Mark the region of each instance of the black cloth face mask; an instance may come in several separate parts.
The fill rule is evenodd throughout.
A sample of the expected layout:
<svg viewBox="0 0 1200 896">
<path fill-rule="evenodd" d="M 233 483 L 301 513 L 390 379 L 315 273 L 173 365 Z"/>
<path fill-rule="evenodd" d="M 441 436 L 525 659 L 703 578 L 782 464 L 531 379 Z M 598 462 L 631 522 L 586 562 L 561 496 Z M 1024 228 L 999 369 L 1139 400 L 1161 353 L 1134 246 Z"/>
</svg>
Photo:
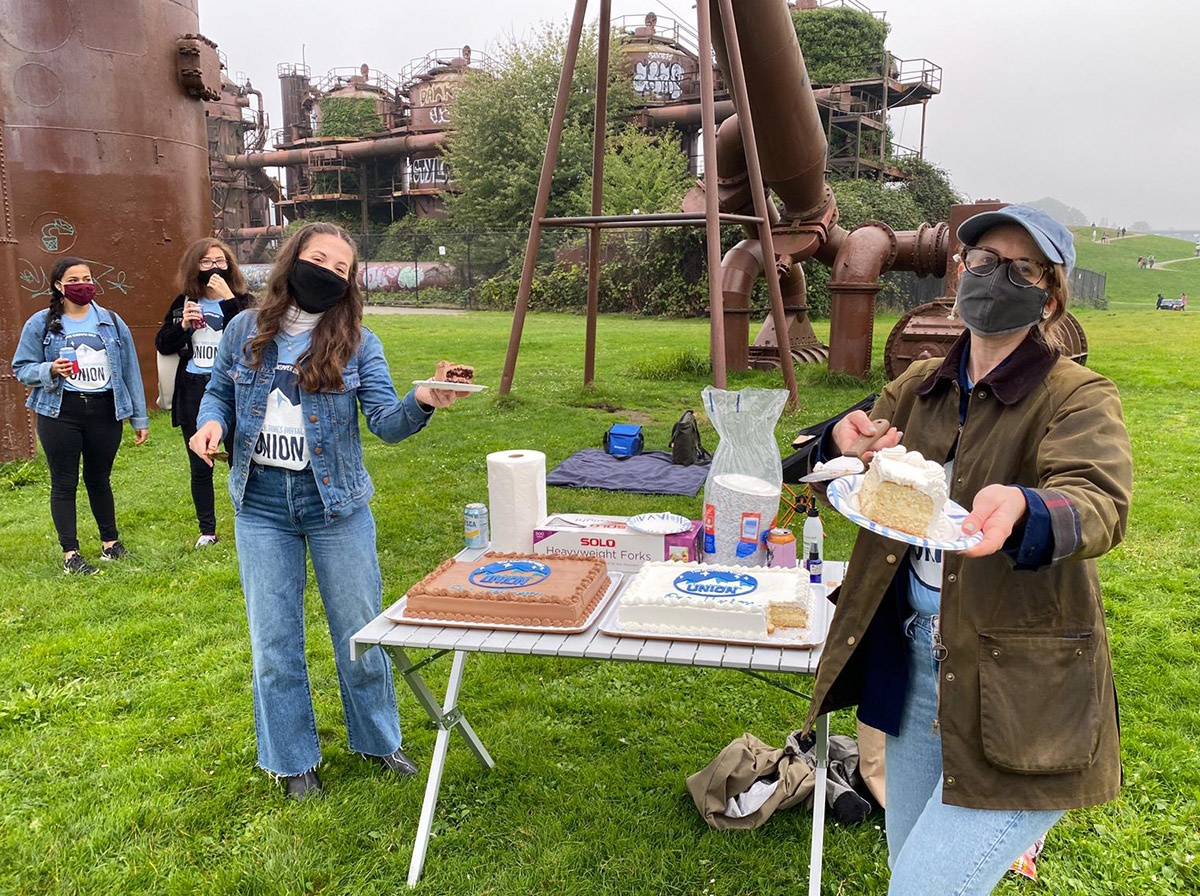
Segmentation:
<svg viewBox="0 0 1200 896">
<path fill-rule="evenodd" d="M 207 287 L 210 280 L 215 276 L 220 274 L 223 278 L 228 272 L 228 268 L 223 268 L 215 267 L 207 270 L 200 270 L 198 273 L 198 279 L 201 286 Z"/>
<path fill-rule="evenodd" d="M 298 259 L 288 277 L 288 285 L 297 305 L 305 312 L 314 314 L 324 312 L 335 306 L 348 292 L 348 282 L 337 274 L 319 265 L 303 260 Z"/>
<path fill-rule="evenodd" d="M 991 274 L 977 275 L 964 269 L 960 278 L 957 296 L 957 312 L 967 329 L 978 336 L 1002 336 L 1027 329 L 1040 322 L 1049 294 L 1046 290 L 1033 286 L 1023 288 L 1013 284 L 1009 278 L 1007 263 L 1001 263 Z"/>
</svg>

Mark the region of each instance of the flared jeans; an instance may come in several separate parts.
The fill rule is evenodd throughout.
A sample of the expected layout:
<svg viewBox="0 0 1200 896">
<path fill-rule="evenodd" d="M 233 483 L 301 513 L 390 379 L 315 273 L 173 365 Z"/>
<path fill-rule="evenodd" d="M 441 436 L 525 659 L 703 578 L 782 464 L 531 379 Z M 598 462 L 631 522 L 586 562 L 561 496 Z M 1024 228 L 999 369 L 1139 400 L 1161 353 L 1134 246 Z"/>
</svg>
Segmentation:
<svg viewBox="0 0 1200 896">
<path fill-rule="evenodd" d="M 235 516 L 236 545 L 249 625 L 252 655 L 253 697 L 259 766 L 280 776 L 296 775 L 317 767 L 321 757 L 306 658 L 304 594 L 307 575 L 306 555 L 310 557 L 329 628 L 350 750 L 371 756 L 388 756 L 402 745 L 391 664 L 383 650 L 371 650 L 354 662 L 350 657 L 350 637 L 381 612 L 382 584 L 377 554 L 375 524 L 369 508 L 328 521 L 312 470 L 294 471 L 252 464 L 241 509 Z"/>
</svg>

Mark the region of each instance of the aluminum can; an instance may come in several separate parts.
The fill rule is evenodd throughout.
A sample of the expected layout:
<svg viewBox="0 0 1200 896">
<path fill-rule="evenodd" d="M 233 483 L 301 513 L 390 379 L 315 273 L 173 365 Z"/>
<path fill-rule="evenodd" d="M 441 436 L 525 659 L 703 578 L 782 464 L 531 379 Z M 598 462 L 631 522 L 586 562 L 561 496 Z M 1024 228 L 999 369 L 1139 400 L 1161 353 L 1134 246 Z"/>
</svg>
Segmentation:
<svg viewBox="0 0 1200 896">
<path fill-rule="evenodd" d="M 77 357 L 76 349 L 70 346 L 62 346 L 59 351 L 59 358 L 70 361 L 72 365 L 72 376 L 77 376 L 80 372 L 80 366 Z"/>
<path fill-rule="evenodd" d="M 768 566 L 794 568 L 797 564 L 796 541 L 794 534 L 788 528 L 772 528 L 767 536 Z"/>
<path fill-rule="evenodd" d="M 471 503 L 466 506 L 464 513 L 464 536 L 466 547 L 471 548 L 487 548 L 490 541 L 490 534 L 488 512 L 487 506 L 482 503 Z"/>
</svg>

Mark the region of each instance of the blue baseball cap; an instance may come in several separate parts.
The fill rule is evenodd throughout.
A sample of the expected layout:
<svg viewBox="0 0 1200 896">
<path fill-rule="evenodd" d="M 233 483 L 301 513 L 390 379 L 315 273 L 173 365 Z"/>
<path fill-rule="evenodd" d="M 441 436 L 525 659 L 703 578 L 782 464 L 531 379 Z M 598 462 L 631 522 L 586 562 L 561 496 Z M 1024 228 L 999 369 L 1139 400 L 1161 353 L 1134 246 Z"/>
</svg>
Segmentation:
<svg viewBox="0 0 1200 896">
<path fill-rule="evenodd" d="M 1016 223 L 1027 231 L 1047 258 L 1052 262 L 1062 264 L 1068 273 L 1073 269 L 1076 257 L 1073 234 L 1049 214 L 1039 209 L 1021 205 L 1010 205 L 997 210 L 980 213 L 969 218 L 958 227 L 957 237 L 965 245 L 974 245 L 977 239 L 990 228 L 1003 223 Z"/>
</svg>

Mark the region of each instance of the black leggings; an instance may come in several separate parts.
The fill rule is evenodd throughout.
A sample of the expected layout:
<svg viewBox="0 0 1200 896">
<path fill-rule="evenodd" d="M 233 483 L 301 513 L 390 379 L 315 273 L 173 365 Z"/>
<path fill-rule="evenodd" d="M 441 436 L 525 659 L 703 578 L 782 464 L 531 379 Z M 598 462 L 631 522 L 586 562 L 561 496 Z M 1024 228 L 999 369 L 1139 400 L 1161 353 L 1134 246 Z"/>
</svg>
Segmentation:
<svg viewBox="0 0 1200 896">
<path fill-rule="evenodd" d="M 188 448 L 188 443 L 197 430 L 197 419 L 200 403 L 209 380 L 208 375 L 192 374 L 184 371 L 184 388 L 181 393 L 182 405 L 178 410 L 177 418 L 180 423 L 190 467 L 190 487 L 201 535 L 216 535 L 216 522 L 213 477 L 213 468 Z M 227 450 L 234 443 L 232 426 L 230 432 L 226 433 L 224 441 Z"/>
<path fill-rule="evenodd" d="M 51 478 L 50 501 L 51 516 L 63 551 L 68 553 L 79 550 L 76 501 L 81 457 L 83 476 L 91 510 L 103 542 L 118 540 L 114 501 L 110 478 L 113 465 L 122 437 L 122 422 L 116 419 L 112 390 L 99 393 L 84 393 L 64 389 L 60 412 L 57 418 L 37 414 L 37 434 L 44 450 Z"/>
</svg>

